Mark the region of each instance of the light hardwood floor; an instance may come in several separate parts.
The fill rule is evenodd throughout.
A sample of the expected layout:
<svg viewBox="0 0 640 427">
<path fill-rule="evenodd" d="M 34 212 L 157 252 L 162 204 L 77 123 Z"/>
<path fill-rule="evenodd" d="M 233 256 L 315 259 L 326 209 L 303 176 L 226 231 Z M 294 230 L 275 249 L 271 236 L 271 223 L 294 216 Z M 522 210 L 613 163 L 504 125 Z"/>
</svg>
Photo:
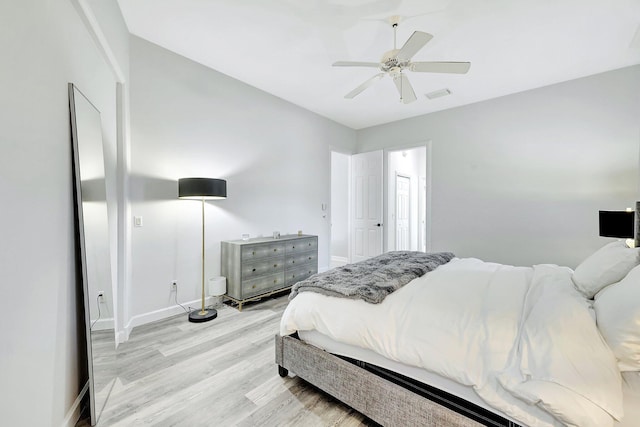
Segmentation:
<svg viewBox="0 0 640 427">
<path fill-rule="evenodd" d="M 274 360 L 274 336 L 278 331 L 280 318 L 287 303 L 287 295 L 244 306 L 242 313 L 233 308 L 225 306 L 218 310 L 218 318 L 206 323 L 189 323 L 186 314 L 136 328 L 132 331 L 129 341 L 120 345 L 117 352 L 118 378 L 98 423 L 99 427 L 116 426 L 372 426 L 377 425 L 370 420 L 296 377 L 279 378 Z"/>
</svg>

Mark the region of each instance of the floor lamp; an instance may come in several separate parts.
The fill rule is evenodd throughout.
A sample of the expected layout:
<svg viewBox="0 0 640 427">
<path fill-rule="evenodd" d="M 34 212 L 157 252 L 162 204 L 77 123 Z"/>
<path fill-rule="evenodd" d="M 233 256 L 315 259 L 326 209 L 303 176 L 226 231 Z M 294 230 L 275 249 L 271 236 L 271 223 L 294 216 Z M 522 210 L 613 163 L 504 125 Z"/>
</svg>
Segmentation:
<svg viewBox="0 0 640 427">
<path fill-rule="evenodd" d="M 205 200 L 225 199 L 227 196 L 226 181 L 221 179 L 205 178 L 183 178 L 178 180 L 178 198 L 183 199 L 188 199 L 201 200 L 202 204 L 202 282 L 201 311 L 194 310 L 189 313 L 189 322 L 205 322 L 213 319 L 217 317 L 217 312 L 214 308 L 205 309 L 205 213 L 204 209 L 205 205 Z"/>
</svg>

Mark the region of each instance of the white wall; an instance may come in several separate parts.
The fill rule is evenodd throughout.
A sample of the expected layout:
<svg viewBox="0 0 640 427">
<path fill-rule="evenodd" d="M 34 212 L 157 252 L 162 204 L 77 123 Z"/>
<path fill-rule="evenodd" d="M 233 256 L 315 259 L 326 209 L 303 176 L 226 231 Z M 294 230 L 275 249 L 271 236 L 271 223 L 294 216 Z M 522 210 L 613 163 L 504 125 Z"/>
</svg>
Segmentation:
<svg viewBox="0 0 640 427">
<path fill-rule="evenodd" d="M 337 266 L 336 262 L 340 265 L 348 261 L 349 255 L 348 239 L 349 233 L 349 193 L 350 155 L 336 152 L 331 152 L 331 159 L 331 256 L 333 262 L 332 267 Z"/>
<path fill-rule="evenodd" d="M 117 142 L 111 155 L 117 164 L 116 179 L 109 200 L 117 202 L 109 204 L 109 216 L 111 223 L 111 243 L 112 277 L 115 282 L 112 306 L 116 330 L 123 330 L 122 323 L 127 314 L 131 279 L 130 260 L 131 221 L 128 184 L 130 171 L 129 164 L 130 148 L 129 125 L 129 45 L 130 35 L 117 1 L 91 0 L 70 0 L 78 5 L 82 4 L 89 9 L 83 12 L 83 18 L 94 18 L 94 22 L 88 22 L 101 49 L 101 53 L 110 66 L 118 81 L 118 86 L 114 89 L 116 93 L 116 112 L 118 124 L 115 137 Z M 116 338 L 116 344 L 123 340 L 124 336 Z"/>
<path fill-rule="evenodd" d="M 113 71 L 121 82 L 127 82 L 129 74 L 129 43 L 130 35 L 117 1 L 91 0 L 85 0 L 89 8 L 90 12 L 95 18 L 101 33 L 108 46 L 108 52 L 103 52 L 103 54 L 111 56 L 108 60 L 111 66 L 117 68 Z M 78 2 L 83 0 L 72 0 L 72 2 Z"/>
<path fill-rule="evenodd" d="M 59 426 L 73 421 L 74 402 L 86 380 L 84 328 L 77 315 L 82 309 L 78 293 L 75 261 L 70 130 L 67 83 L 74 82 L 101 112 L 104 138 L 108 151 L 107 184 L 112 186 L 115 170 L 115 79 L 74 7 L 70 1 L 29 0 L 18 2 L 0 2 L 0 92 L 0 126 L 2 133 L 0 164 L 0 196 L 3 201 L 0 217 L 2 244 L 0 251 L 1 273 L 4 282 L 0 296 L 0 324 L 4 325 L 0 353 L 1 378 L 0 389 L 0 412 L 3 425 L 28 425 Z"/>
<path fill-rule="evenodd" d="M 640 136 L 640 66 L 635 66 L 500 98 L 358 131 L 358 152 L 364 152 L 382 148 L 401 147 L 432 139 L 432 250 L 449 250 L 463 257 L 473 256 L 492 261 L 526 265 L 549 262 L 575 267 L 581 260 L 609 240 L 598 237 L 598 209 L 622 209 L 633 205 L 638 196 L 638 151 Z"/>
<path fill-rule="evenodd" d="M 201 176 L 227 179 L 228 199 L 206 204 L 206 277 L 220 274 L 220 240 L 239 239 L 243 233 L 268 236 L 277 230 L 280 234 L 302 232 L 319 236 L 319 268 L 327 268 L 329 264 L 330 226 L 328 214 L 325 219 L 320 205 L 330 203 L 330 150 L 353 152 L 356 132 L 138 38 L 131 39 L 131 110 L 132 132 L 131 161 L 131 189 L 132 215 L 143 217 L 144 227 L 132 229 L 132 254 L 131 325 L 144 321 L 140 316 L 175 306 L 170 290 L 170 280 L 177 279 L 180 302 L 199 299 L 201 215 L 199 201 L 177 200 L 177 180 L 182 177 Z"/>
</svg>

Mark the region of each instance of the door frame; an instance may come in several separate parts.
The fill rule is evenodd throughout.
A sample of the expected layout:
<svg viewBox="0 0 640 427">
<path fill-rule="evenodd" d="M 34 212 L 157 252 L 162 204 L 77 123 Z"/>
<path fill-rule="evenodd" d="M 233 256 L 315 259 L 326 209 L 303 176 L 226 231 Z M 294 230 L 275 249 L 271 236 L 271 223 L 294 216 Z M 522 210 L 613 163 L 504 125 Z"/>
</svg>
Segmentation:
<svg viewBox="0 0 640 427">
<path fill-rule="evenodd" d="M 389 171 L 389 153 L 425 147 L 426 155 L 426 193 L 424 200 L 426 204 L 425 213 L 426 243 L 425 241 L 426 252 L 432 251 L 431 228 L 431 223 L 432 213 L 431 209 L 432 189 L 432 140 L 426 140 L 419 143 L 395 146 L 383 149 L 383 223 L 388 225 L 391 218 L 388 217 L 389 205 L 388 207 L 389 199 L 388 177 Z M 388 232 L 383 233 L 383 252 L 389 251 Z"/>
<path fill-rule="evenodd" d="M 420 143 L 387 148 L 383 149 L 383 224 L 389 224 L 388 211 L 388 180 L 386 179 L 388 172 L 388 158 L 389 152 L 399 151 L 422 147 L 426 147 L 426 173 L 425 177 L 426 185 L 426 193 L 424 200 L 426 205 L 425 212 L 425 218 L 426 240 L 425 245 L 427 253 L 432 250 L 432 235 L 431 231 L 432 215 L 431 203 L 432 197 L 432 165 L 433 161 L 432 148 L 432 140 L 427 140 Z M 349 176 L 346 184 L 349 188 L 348 217 L 347 233 L 348 255 L 348 263 L 352 262 L 351 255 L 352 250 L 351 225 L 351 196 L 350 192 L 351 182 L 351 167 L 349 167 Z M 383 251 L 387 252 L 389 247 L 387 233 L 383 231 Z M 334 151 L 351 156 L 358 153 L 349 153 L 341 152 L 332 148 L 330 151 Z M 331 252 L 329 252 L 329 259 L 331 259 Z"/>
</svg>

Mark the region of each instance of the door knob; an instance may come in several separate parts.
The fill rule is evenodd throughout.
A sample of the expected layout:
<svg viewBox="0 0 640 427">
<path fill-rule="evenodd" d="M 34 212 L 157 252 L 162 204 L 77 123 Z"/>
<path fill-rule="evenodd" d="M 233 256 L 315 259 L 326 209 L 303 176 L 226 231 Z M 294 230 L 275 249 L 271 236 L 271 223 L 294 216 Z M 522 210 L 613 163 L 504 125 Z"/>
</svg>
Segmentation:
<svg viewBox="0 0 640 427">
<path fill-rule="evenodd" d="M 381 223 L 377 223 L 376 225 L 377 227 L 381 227 L 383 225 Z"/>
</svg>

